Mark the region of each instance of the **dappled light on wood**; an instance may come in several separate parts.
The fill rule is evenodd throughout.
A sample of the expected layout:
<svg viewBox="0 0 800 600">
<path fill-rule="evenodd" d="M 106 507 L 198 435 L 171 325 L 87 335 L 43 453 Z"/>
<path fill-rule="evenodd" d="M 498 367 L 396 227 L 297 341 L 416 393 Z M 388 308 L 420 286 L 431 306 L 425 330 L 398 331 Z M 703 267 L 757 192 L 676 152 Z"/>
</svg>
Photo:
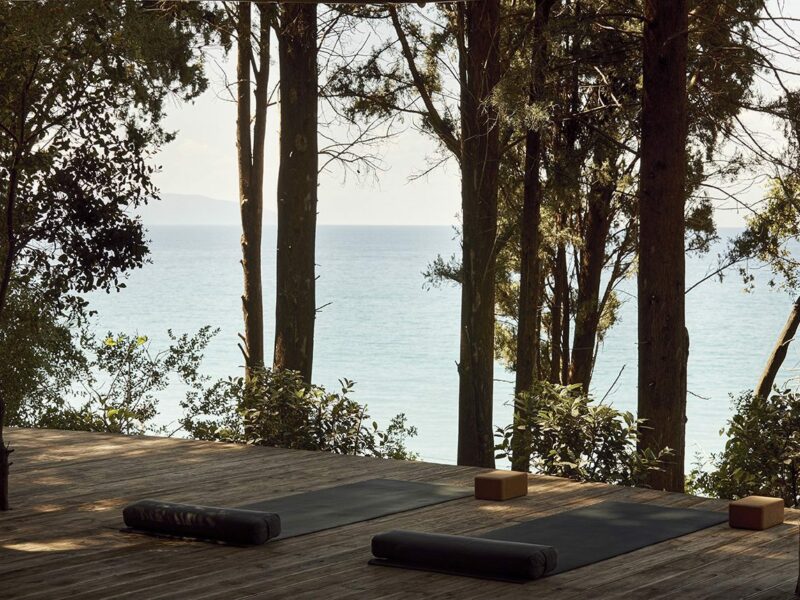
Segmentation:
<svg viewBox="0 0 800 600">
<path fill-rule="evenodd" d="M 94 542 L 87 540 L 80 540 L 73 538 L 60 538 L 52 540 L 31 542 L 26 542 L 7 544 L 0 546 L 0 552 L 4 549 L 13 551 L 30 553 L 53 552 L 63 552 L 87 549 L 103 545 L 99 542 Z"/>
</svg>

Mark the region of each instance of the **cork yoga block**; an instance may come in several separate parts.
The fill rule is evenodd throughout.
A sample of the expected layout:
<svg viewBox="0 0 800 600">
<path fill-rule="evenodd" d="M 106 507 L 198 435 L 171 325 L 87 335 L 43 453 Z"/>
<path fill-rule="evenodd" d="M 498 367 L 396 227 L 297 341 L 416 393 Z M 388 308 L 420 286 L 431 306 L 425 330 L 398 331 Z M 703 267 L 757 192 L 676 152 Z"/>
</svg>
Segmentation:
<svg viewBox="0 0 800 600">
<path fill-rule="evenodd" d="M 759 530 L 767 529 L 782 523 L 784 519 L 784 504 L 782 499 L 762 496 L 750 496 L 729 503 L 729 523 L 731 527 L 744 529 Z"/>
<path fill-rule="evenodd" d="M 475 476 L 475 499 L 500 501 L 527 495 L 528 481 L 527 473 L 511 471 L 494 471 Z"/>
</svg>

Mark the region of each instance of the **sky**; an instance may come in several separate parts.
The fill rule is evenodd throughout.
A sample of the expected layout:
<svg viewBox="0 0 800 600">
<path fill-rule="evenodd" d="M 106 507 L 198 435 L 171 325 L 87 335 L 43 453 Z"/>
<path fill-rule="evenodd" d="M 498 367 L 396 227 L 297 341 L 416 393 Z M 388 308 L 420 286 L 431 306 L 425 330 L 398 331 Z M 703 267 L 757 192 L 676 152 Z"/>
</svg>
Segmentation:
<svg viewBox="0 0 800 600">
<path fill-rule="evenodd" d="M 437 147 L 433 140 L 410 127 L 383 143 L 379 151 L 382 167 L 380 171 L 361 177 L 334 167 L 321 174 L 318 207 L 320 225 L 458 225 L 460 210 L 460 184 L 458 168 L 452 159 L 423 177 L 417 178 L 437 155 Z M 192 103 L 174 103 L 167 110 L 166 127 L 177 132 L 177 139 L 166 146 L 156 158 L 161 170 L 154 178 L 163 194 L 193 194 L 234 202 L 238 199 L 235 134 L 236 113 L 235 106 L 223 84 L 225 72 L 230 77 L 234 70 L 231 57 L 224 59 L 219 52 L 209 64 L 210 89 Z M 275 190 L 278 166 L 278 105 L 269 108 L 265 173 L 265 209 L 274 212 L 276 208 Z M 739 227 L 744 225 L 745 213 L 728 201 L 715 214 L 718 227 Z M 767 120 L 750 117 L 750 122 L 755 123 L 767 138 L 772 132 Z M 748 201 L 756 200 L 763 194 L 759 184 L 741 194 Z M 729 191 L 740 194 L 742 185 L 726 184 Z M 277 80 L 277 66 L 273 64 L 275 75 L 270 79 Z"/>
<path fill-rule="evenodd" d="M 411 180 L 426 169 L 428 157 L 436 157 L 436 146 L 432 140 L 411 128 L 384 143 L 380 151 L 382 171 L 360 177 L 334 166 L 320 175 L 317 222 L 321 225 L 363 225 L 382 224 L 405 225 L 457 225 L 460 208 L 460 181 L 457 167 L 453 161 L 421 179 Z M 193 103 L 174 104 L 167 109 L 166 128 L 177 131 L 177 138 L 162 150 L 155 162 L 161 166 L 161 171 L 154 179 L 163 194 L 196 194 L 222 200 L 236 201 L 238 197 L 238 181 L 236 161 L 236 105 L 228 99 L 221 74 L 214 66 L 210 75 L 210 89 Z M 265 175 L 265 210 L 276 211 L 275 193 L 278 168 L 278 139 L 279 106 L 268 109 Z M 229 60 L 224 71 L 232 72 Z"/>
</svg>

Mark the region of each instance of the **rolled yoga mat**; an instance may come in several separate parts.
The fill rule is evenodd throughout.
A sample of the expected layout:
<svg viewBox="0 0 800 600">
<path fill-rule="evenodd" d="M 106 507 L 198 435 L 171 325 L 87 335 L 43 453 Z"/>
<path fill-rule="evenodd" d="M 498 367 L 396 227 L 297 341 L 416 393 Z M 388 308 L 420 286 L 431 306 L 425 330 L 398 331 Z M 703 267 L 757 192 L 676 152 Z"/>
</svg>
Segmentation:
<svg viewBox="0 0 800 600">
<path fill-rule="evenodd" d="M 278 515 L 271 513 L 247 510 L 172 503 L 146 499 L 127 505 L 123 511 L 123 518 L 126 525 L 133 529 L 156 534 L 196 538 L 223 542 L 240 545 L 261 545 L 281 532 L 281 523 Z"/>
<path fill-rule="evenodd" d="M 541 545 L 554 548 L 558 556 L 557 566 L 547 574 L 556 574 L 598 562 L 648 546 L 726 522 L 728 517 L 725 513 L 624 502 L 602 502 L 597 504 L 513 525 L 483 534 L 478 539 Z M 419 569 L 427 567 L 416 561 L 413 565 L 399 561 L 371 561 L 371 563 Z M 454 574 L 466 574 L 460 571 L 443 569 L 440 565 L 431 565 L 429 570 L 440 571 L 446 570 Z M 486 576 L 476 572 L 465 573 L 476 576 Z"/>
<path fill-rule="evenodd" d="M 435 571 L 511 581 L 521 581 L 537 579 L 554 569 L 557 563 L 557 552 L 552 547 L 534 544 L 494 540 L 472 537 L 404 531 L 392 531 L 374 536 L 371 545 L 374 558 L 370 563 Z"/>
<path fill-rule="evenodd" d="M 279 515 L 279 528 L 266 538 L 288 538 L 359 522 L 472 496 L 472 489 L 412 481 L 372 479 L 359 482 L 320 489 L 247 504 L 234 509 L 180 505 L 149 500 L 132 504 L 123 511 L 126 525 L 133 529 L 150 533 L 226 541 L 230 543 L 254 543 L 242 532 L 248 526 L 256 527 L 251 539 L 262 539 L 264 534 L 258 521 L 247 515 Z"/>
</svg>

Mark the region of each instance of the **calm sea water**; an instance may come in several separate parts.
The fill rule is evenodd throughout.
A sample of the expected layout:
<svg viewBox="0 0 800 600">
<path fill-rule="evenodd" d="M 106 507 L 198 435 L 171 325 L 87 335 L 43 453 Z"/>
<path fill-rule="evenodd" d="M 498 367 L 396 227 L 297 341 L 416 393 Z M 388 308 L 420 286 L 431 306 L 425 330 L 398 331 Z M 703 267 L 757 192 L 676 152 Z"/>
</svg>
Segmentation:
<svg viewBox="0 0 800 600">
<path fill-rule="evenodd" d="M 457 370 L 460 291 L 454 287 L 426 290 L 421 273 L 437 254 L 448 256 L 459 249 L 448 227 L 362 227 L 329 226 L 318 229 L 318 306 L 326 305 L 317 316 L 314 382 L 333 387 L 342 376 L 357 382 L 354 398 L 368 405 L 372 416 L 385 424 L 395 413 L 404 412 L 420 432 L 410 446 L 428 460 L 454 463 L 457 431 Z M 146 334 L 156 348 L 166 346 L 166 329 L 189 333 L 208 323 L 221 330 L 206 352 L 203 372 L 219 378 L 240 373 L 242 361 L 237 345 L 237 332 L 241 331 L 239 233 L 236 227 L 154 227 L 150 229 L 152 263 L 131 275 L 126 289 L 116 294 L 94 294 L 90 302 L 97 311 L 95 330 Z M 792 305 L 791 295 L 767 287 L 768 272 L 757 273 L 756 291 L 748 294 L 737 274 L 731 273 L 723 283 L 708 281 L 687 295 L 687 318 L 691 338 L 687 435 L 688 455 L 720 450 L 724 442 L 719 433 L 731 412 L 729 395 L 753 387 Z M 619 408 L 636 411 L 636 318 L 635 279 L 623 283 L 620 320 L 604 340 L 596 365 L 593 385 L 596 396 L 605 396 Z M 268 228 L 264 240 L 266 338 L 268 348 L 273 338 L 275 229 Z M 496 367 L 495 425 L 509 423 L 513 374 Z M 177 384 L 161 395 L 161 422 L 171 422 L 179 416 L 182 391 Z M 704 276 L 716 261 L 716 250 L 706 257 L 689 260 L 686 279 L 690 284 Z M 793 377 L 798 355 L 792 347 L 778 382 Z"/>
</svg>

